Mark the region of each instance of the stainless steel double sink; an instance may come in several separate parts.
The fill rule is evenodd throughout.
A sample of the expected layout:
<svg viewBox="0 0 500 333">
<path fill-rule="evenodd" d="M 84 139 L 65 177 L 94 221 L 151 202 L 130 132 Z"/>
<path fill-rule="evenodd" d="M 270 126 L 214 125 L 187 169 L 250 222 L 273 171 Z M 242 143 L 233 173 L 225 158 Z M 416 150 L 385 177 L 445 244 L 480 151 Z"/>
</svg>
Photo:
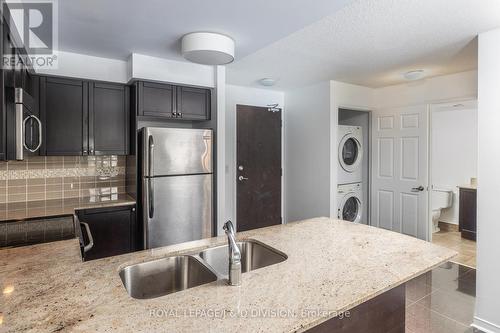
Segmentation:
<svg viewBox="0 0 500 333">
<path fill-rule="evenodd" d="M 228 274 L 229 256 L 228 245 L 223 245 L 206 249 L 200 252 L 158 259 L 151 261 L 128 266 L 120 270 L 119 274 L 125 288 L 130 296 L 137 299 L 151 299 L 227 278 Z M 237 243 L 241 253 L 242 273 L 279 263 L 287 259 L 286 254 L 256 240 L 245 240 Z"/>
</svg>

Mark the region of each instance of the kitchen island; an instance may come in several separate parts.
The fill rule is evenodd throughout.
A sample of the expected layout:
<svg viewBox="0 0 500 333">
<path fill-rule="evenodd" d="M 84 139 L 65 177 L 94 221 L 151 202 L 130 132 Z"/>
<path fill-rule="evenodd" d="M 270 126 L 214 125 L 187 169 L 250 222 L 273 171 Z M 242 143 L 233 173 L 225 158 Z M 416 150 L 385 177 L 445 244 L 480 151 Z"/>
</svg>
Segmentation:
<svg viewBox="0 0 500 333">
<path fill-rule="evenodd" d="M 1 332 L 33 331 L 38 332 L 69 331 L 84 332 L 132 331 L 145 332 L 302 332 L 341 316 L 347 311 L 399 288 L 407 281 L 428 271 L 452 258 L 456 252 L 410 237 L 373 227 L 325 218 L 316 218 L 309 220 L 238 233 L 238 240 L 253 239 L 271 246 L 287 255 L 286 261 L 242 274 L 242 286 L 232 287 L 221 280 L 161 297 L 141 300 L 130 297 L 126 291 L 119 276 L 120 269 L 132 264 L 163 257 L 195 252 L 209 247 L 225 244 L 228 240 L 223 236 L 87 262 L 81 262 L 78 240 L 69 240 L 27 247 L 0 250 L 0 285 L 3 291 L 0 295 Z"/>
</svg>

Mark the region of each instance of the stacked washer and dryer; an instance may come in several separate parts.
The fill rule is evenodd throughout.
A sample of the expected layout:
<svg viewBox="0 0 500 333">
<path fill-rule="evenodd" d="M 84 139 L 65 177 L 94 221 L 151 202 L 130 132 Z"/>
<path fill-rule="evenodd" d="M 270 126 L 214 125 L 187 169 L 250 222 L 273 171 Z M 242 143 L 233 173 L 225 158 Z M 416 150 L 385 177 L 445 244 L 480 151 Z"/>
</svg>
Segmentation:
<svg viewBox="0 0 500 333">
<path fill-rule="evenodd" d="M 361 126 L 348 126 L 338 125 L 338 189 L 337 194 L 338 214 L 338 218 L 344 220 L 359 223 L 364 219 L 364 214 L 367 214 L 363 210 L 363 187 L 362 189 L 363 175 L 363 131 Z"/>
</svg>

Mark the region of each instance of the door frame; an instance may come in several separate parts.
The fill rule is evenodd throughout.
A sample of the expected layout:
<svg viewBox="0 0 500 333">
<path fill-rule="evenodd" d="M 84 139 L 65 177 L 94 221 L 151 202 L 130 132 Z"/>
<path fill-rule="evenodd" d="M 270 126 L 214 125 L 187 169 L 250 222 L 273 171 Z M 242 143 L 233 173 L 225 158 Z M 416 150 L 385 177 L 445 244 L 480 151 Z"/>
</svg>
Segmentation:
<svg viewBox="0 0 500 333">
<path fill-rule="evenodd" d="M 238 106 L 244 106 L 264 108 L 268 108 L 268 105 L 260 106 L 262 105 L 253 105 L 241 103 L 236 103 L 235 108 L 234 127 L 235 131 L 234 140 L 234 164 L 232 165 L 234 173 L 234 176 L 232 180 L 233 184 L 234 202 L 233 213 L 233 223 L 235 224 L 236 230 L 238 230 L 237 211 L 237 182 L 236 178 L 237 172 L 236 172 L 238 165 L 238 154 L 237 146 L 238 130 L 237 124 L 238 114 Z M 281 167 L 282 171 L 281 178 L 281 215 L 282 219 L 281 223 L 286 224 L 287 219 L 285 215 L 285 178 L 286 170 L 284 162 L 285 160 L 285 120 L 284 114 L 285 110 L 284 106 L 280 106 L 279 103 L 277 108 L 281 109 Z M 232 172 L 229 174 L 232 175 Z"/>
<path fill-rule="evenodd" d="M 428 181 L 427 188 L 429 193 L 428 198 L 428 209 L 427 220 L 428 230 L 427 241 L 432 242 L 433 235 L 432 220 L 432 185 L 433 181 L 432 172 L 432 144 L 433 140 L 432 133 L 432 114 L 436 111 L 435 108 L 442 105 L 449 104 L 474 101 L 477 103 L 477 96 L 473 96 L 469 97 L 466 97 L 446 100 L 433 102 L 427 105 L 428 109 L 428 159 L 427 157 L 428 163 L 427 167 L 428 169 Z"/>
</svg>

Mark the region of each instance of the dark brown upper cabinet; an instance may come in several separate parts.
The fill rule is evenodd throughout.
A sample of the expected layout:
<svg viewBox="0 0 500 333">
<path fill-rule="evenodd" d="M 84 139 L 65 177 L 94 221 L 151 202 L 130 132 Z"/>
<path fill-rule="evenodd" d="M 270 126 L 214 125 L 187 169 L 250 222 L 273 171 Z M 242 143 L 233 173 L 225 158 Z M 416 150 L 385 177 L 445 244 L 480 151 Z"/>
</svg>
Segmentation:
<svg viewBox="0 0 500 333">
<path fill-rule="evenodd" d="M 177 115 L 183 119 L 194 120 L 206 120 L 210 119 L 210 90 L 208 89 L 185 87 L 177 87 Z"/>
<path fill-rule="evenodd" d="M 171 85 L 143 82 L 138 82 L 139 100 L 139 115 L 149 117 L 175 118 L 176 100 L 175 91 L 175 87 Z"/>
<path fill-rule="evenodd" d="M 203 88 L 189 87 L 147 82 L 136 82 L 135 87 L 137 91 L 137 115 L 140 117 L 177 120 L 202 121 L 210 119 L 211 105 L 211 90 Z"/>
<path fill-rule="evenodd" d="M 102 83 L 92 82 L 89 88 L 89 153 L 97 155 L 127 155 L 129 150 L 129 107 L 130 99 L 128 86 L 118 84 Z"/>
<path fill-rule="evenodd" d="M 50 77 L 40 77 L 40 111 L 44 128 L 44 141 L 41 152 L 48 156 L 55 155 L 127 155 L 129 150 L 129 139 L 128 135 L 129 121 L 129 87 L 120 84 L 92 82 L 82 80 L 66 79 Z"/>
<path fill-rule="evenodd" d="M 42 146 L 42 153 L 48 156 L 55 155 L 88 155 L 88 82 L 80 80 L 66 79 L 47 77 L 40 77 L 40 111 L 43 128 L 44 138 Z"/>
</svg>

